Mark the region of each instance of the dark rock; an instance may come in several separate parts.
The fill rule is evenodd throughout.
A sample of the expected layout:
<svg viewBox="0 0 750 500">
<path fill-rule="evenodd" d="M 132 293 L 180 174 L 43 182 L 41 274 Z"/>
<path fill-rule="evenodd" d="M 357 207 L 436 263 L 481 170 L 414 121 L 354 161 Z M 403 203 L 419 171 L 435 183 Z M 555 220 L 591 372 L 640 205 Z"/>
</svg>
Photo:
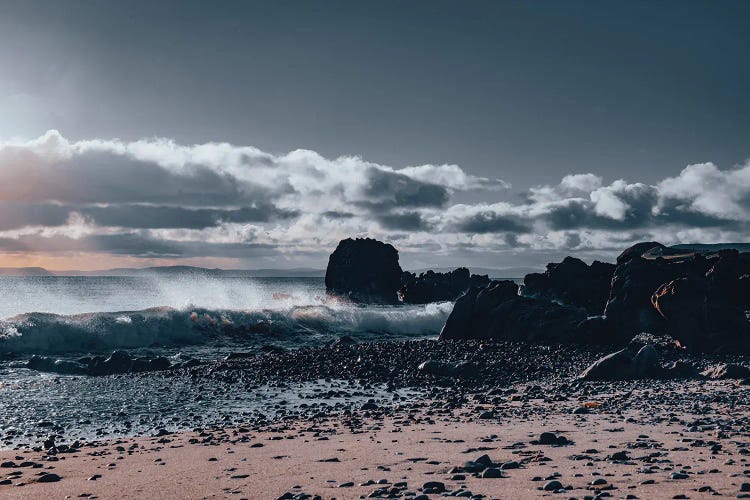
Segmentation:
<svg viewBox="0 0 750 500">
<path fill-rule="evenodd" d="M 47 483 L 58 482 L 62 479 L 61 478 L 60 476 L 54 473 L 46 473 L 42 475 L 36 480 L 36 481 L 40 483 Z"/>
<path fill-rule="evenodd" d="M 603 314 L 609 293 L 612 278 L 616 265 L 595 261 L 589 266 L 579 259 L 572 257 L 566 257 L 562 262 L 547 264 L 547 271 L 543 273 L 534 273 L 526 275 L 522 291 L 523 295 L 533 297 L 541 297 L 565 304 L 585 308 L 590 315 L 599 315 Z"/>
<path fill-rule="evenodd" d="M 633 355 L 632 351 L 627 348 L 608 355 L 601 358 L 588 367 L 579 377 L 583 380 L 599 381 L 606 380 L 620 380 L 637 379 L 651 377 L 658 377 L 662 375 L 659 364 L 659 356 L 655 348 L 648 343 L 640 349 L 637 354 Z"/>
<path fill-rule="evenodd" d="M 441 482 L 435 481 L 429 481 L 423 484 L 423 490 L 433 490 L 439 493 L 444 492 L 446 491 L 445 484 Z"/>
<path fill-rule="evenodd" d="M 542 445 L 553 445 L 557 444 L 558 440 L 558 436 L 551 432 L 543 432 L 538 439 L 538 443 Z"/>
<path fill-rule="evenodd" d="M 654 291 L 662 284 L 669 280 L 670 275 L 664 267 L 640 257 L 634 257 L 617 266 L 612 280 L 609 298 L 605 307 L 605 315 L 613 330 L 617 341 L 623 344 L 633 336 L 644 331 L 660 333 L 664 332 L 664 320 L 654 309 L 651 302 L 651 297 Z"/>
<path fill-rule="evenodd" d="M 652 304 L 665 321 L 667 331 L 689 349 L 700 352 L 711 352 L 722 346 L 729 345 L 742 351 L 750 350 L 750 328 L 743 305 L 732 305 L 736 292 L 731 290 L 733 283 L 739 280 L 737 266 L 731 263 L 737 259 L 737 252 L 722 252 L 705 276 L 692 276 L 674 279 L 660 286 L 652 295 Z"/>
<path fill-rule="evenodd" d="M 613 276 L 609 299 L 604 313 L 618 341 L 622 342 L 639 332 L 648 331 L 657 334 L 668 334 L 693 351 L 714 351 L 721 347 L 727 350 L 750 350 L 750 326 L 744 314 L 743 304 L 746 303 L 744 274 L 750 269 L 750 257 L 730 249 L 712 253 L 693 250 L 689 248 L 669 248 L 651 242 L 631 247 L 618 258 L 618 265 Z"/>
<path fill-rule="evenodd" d="M 472 378 L 478 376 L 478 368 L 474 363 L 470 362 L 449 363 L 433 360 L 429 360 L 422 363 L 418 366 L 418 370 L 422 372 L 434 375 L 448 377 L 453 377 Z"/>
<path fill-rule="evenodd" d="M 43 372 L 56 373 L 67 375 L 84 375 L 88 373 L 88 368 L 83 364 L 73 361 L 58 360 L 51 358 L 34 355 L 30 358 L 26 364 L 26 367 L 30 369 Z"/>
<path fill-rule="evenodd" d="M 544 491 L 555 491 L 559 490 L 563 488 L 563 486 L 561 482 L 557 480 L 552 480 L 548 482 L 543 486 Z"/>
<path fill-rule="evenodd" d="M 497 468 L 488 468 L 484 470 L 482 474 L 482 478 L 503 478 L 504 476 L 501 470 Z"/>
<path fill-rule="evenodd" d="M 397 292 L 399 288 L 403 271 L 399 265 L 398 252 L 393 246 L 370 238 L 359 239 L 349 239 L 341 240 L 330 257 L 325 276 L 325 283 L 328 292 L 339 296 L 343 296 L 357 302 L 367 302 L 393 304 L 397 302 Z"/>
<path fill-rule="evenodd" d="M 587 341 L 587 332 L 579 326 L 588 318 L 584 309 L 558 304 L 545 299 L 518 296 L 518 286 L 511 281 L 493 281 L 485 289 L 473 288 L 458 300 L 440 335 L 441 340 L 479 338 L 505 340 L 563 342 Z"/>
<path fill-rule="evenodd" d="M 538 440 L 531 442 L 534 444 L 552 446 L 558 446 L 567 445 L 571 443 L 567 438 L 563 436 L 559 436 L 554 433 L 550 432 L 543 432 L 540 436 Z"/>
<path fill-rule="evenodd" d="M 398 292 L 399 299 L 404 303 L 421 304 L 442 301 L 453 301 L 473 287 L 486 287 L 490 281 L 489 277 L 485 275 L 471 275 L 467 268 L 459 268 L 447 273 L 441 273 L 430 271 L 425 272 L 417 276 L 412 273 L 405 273 L 402 277 L 402 285 Z"/>
</svg>

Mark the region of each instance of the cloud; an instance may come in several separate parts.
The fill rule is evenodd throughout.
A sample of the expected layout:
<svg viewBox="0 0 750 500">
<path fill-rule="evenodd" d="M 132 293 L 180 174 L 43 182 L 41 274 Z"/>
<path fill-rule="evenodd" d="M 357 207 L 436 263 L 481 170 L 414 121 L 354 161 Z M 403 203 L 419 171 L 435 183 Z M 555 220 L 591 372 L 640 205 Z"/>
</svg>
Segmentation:
<svg viewBox="0 0 750 500">
<path fill-rule="evenodd" d="M 383 228 L 393 230 L 425 231 L 430 229 L 430 224 L 424 220 L 421 214 L 417 212 L 405 212 L 392 214 L 388 213 L 377 216 L 376 219 Z"/>
<path fill-rule="evenodd" d="M 129 142 L 101 139 L 70 141 L 53 130 L 35 140 L 0 143 L 0 249 L 4 251 L 86 255 L 96 253 L 128 257 L 182 259 L 204 257 L 235 258 L 239 265 L 261 259 L 324 255 L 346 236 L 368 236 L 396 241 L 403 254 L 428 259 L 508 255 L 522 260 L 536 254 L 540 258 L 571 251 L 600 258 L 640 239 L 656 239 L 668 243 L 744 240 L 750 227 L 750 163 L 724 170 L 711 163 L 689 165 L 676 175 L 652 184 L 622 179 L 607 181 L 593 173 L 570 174 L 555 183 L 531 187 L 512 202 L 497 199 L 511 186 L 503 180 L 471 175 L 456 165 L 421 165 L 398 168 L 370 162 L 354 155 L 328 159 L 313 151 L 301 149 L 276 156 L 253 147 L 219 143 L 180 145 L 169 139 L 155 138 Z M 456 193 L 469 192 L 473 203 L 455 203 Z"/>
</svg>

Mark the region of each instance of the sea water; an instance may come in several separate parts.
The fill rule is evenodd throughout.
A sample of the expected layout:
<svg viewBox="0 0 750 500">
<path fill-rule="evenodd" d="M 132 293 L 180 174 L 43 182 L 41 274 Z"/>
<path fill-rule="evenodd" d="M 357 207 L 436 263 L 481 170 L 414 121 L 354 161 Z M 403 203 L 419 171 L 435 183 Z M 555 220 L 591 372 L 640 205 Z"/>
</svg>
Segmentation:
<svg viewBox="0 0 750 500">
<path fill-rule="evenodd" d="M 205 361 L 217 360 L 231 352 L 250 351 L 269 344 L 289 348 L 328 344 L 345 335 L 362 342 L 437 336 L 452 308 L 452 302 L 400 306 L 358 305 L 328 299 L 322 278 L 262 278 L 191 275 L 131 277 L 0 277 L 0 447 L 37 443 L 48 434 L 88 438 L 148 432 L 155 427 L 178 428 L 189 420 L 190 426 L 235 423 L 258 413 L 273 419 L 277 401 L 311 401 L 329 385 L 345 387 L 347 382 L 325 381 L 297 387 L 259 387 L 257 391 L 217 392 L 195 387 L 189 379 L 146 374 L 138 376 L 69 376 L 37 372 L 21 366 L 33 355 L 72 360 L 89 354 L 104 355 L 123 349 L 136 356 L 187 356 Z M 357 404 L 360 398 L 392 398 L 394 394 L 372 388 L 364 394 L 349 386 L 346 401 L 337 402 L 338 406 Z"/>
</svg>

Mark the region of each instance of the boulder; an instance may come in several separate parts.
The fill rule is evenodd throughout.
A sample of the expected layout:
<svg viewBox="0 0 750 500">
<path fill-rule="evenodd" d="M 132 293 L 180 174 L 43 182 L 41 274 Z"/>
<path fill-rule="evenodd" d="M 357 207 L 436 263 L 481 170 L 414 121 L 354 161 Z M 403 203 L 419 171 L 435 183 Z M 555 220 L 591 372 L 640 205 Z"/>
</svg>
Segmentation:
<svg viewBox="0 0 750 500">
<path fill-rule="evenodd" d="M 596 361 L 579 375 L 579 379 L 593 381 L 639 379 L 644 378 L 657 378 L 662 376 L 662 370 L 659 364 L 659 355 L 654 346 L 646 344 L 634 356 L 632 351 L 626 348 L 603 357 Z"/>
<path fill-rule="evenodd" d="M 404 303 L 421 304 L 443 301 L 453 301 L 473 287 L 484 287 L 491 281 L 487 275 L 471 275 L 467 268 L 459 268 L 447 273 L 441 273 L 429 271 L 416 275 L 412 273 L 404 273 L 402 280 L 402 285 L 398 292 L 399 299 Z"/>
<path fill-rule="evenodd" d="M 524 278 L 523 295 L 533 297 L 542 297 L 565 304 L 585 308 L 590 315 L 601 315 L 605 307 L 609 293 L 612 278 L 616 265 L 595 261 L 589 266 L 579 259 L 572 257 L 566 257 L 561 263 L 548 263 L 546 272 L 529 274 Z"/>
<path fill-rule="evenodd" d="M 632 378 L 632 374 L 633 354 L 628 349 L 624 349 L 600 358 L 582 372 L 579 376 L 580 379 L 593 381 L 610 380 L 624 380 Z"/>
<path fill-rule="evenodd" d="M 477 338 L 484 339 L 553 342 L 566 342 L 587 341 L 587 330 L 580 326 L 585 323 L 588 315 L 584 309 L 558 304 L 549 300 L 540 298 L 522 297 L 518 295 L 518 287 L 513 281 L 494 281 L 484 288 L 473 288 L 456 301 L 454 308 L 440 334 L 440 340 Z"/>
<path fill-rule="evenodd" d="M 332 295 L 345 297 L 356 302 L 392 304 L 397 303 L 397 290 L 399 289 L 403 272 L 399 264 L 398 252 L 392 245 L 368 238 L 350 239 L 341 240 L 335 250 L 330 256 L 325 276 L 326 289 Z"/>
</svg>

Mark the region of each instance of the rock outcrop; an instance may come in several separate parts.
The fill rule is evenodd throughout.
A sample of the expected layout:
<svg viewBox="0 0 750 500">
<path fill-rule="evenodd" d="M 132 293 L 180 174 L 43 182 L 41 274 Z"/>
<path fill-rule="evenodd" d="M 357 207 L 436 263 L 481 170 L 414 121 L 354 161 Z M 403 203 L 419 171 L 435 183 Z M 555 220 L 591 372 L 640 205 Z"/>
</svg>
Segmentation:
<svg viewBox="0 0 750 500">
<path fill-rule="evenodd" d="M 604 343 L 625 346 L 634 336 L 643 332 L 671 337 L 690 350 L 695 352 L 750 351 L 750 323 L 747 315 L 750 308 L 750 254 L 727 248 L 702 250 L 668 247 L 655 242 L 644 242 L 626 249 L 617 259 L 617 266 L 596 262 L 590 266 L 570 256 L 560 263 L 548 264 L 546 273 L 526 275 L 520 296 L 513 282 L 493 282 L 483 289 L 473 289 L 458 300 L 441 334 L 441 338 L 487 338 L 534 341 Z"/>
<path fill-rule="evenodd" d="M 402 278 L 402 285 L 398 292 L 399 299 L 404 303 L 417 304 L 444 301 L 453 301 L 473 287 L 483 287 L 489 284 L 490 280 L 487 275 L 471 275 L 467 268 L 458 268 L 451 272 L 443 273 L 428 271 L 417 275 L 405 272 Z"/>
<path fill-rule="evenodd" d="M 354 239 L 349 238 L 341 241 L 335 250 L 330 256 L 325 277 L 326 290 L 331 294 L 344 297 L 356 302 L 394 304 L 398 302 L 397 293 L 400 286 L 403 272 L 399 264 L 398 251 L 391 245 L 370 238 Z"/>
<path fill-rule="evenodd" d="M 552 342 L 586 342 L 589 331 L 586 324 L 588 315 L 585 309 L 559 304 L 546 299 L 518 296 L 518 284 L 511 281 L 492 281 L 486 288 L 473 288 L 463 296 L 457 300 L 453 310 L 441 332 L 440 339 L 444 340 L 455 339 L 480 338 L 504 340 Z"/>
<path fill-rule="evenodd" d="M 625 343 L 634 335 L 641 332 L 659 333 L 669 333 L 664 317 L 653 307 L 652 296 L 659 287 L 677 278 L 688 277 L 702 278 L 712 265 L 702 254 L 689 254 L 676 258 L 650 257 L 655 253 L 664 254 L 663 245 L 650 243 L 635 245 L 624 251 L 617 259 L 618 265 L 613 275 L 609 296 L 604 313 L 614 332 L 616 341 Z"/>
<path fill-rule="evenodd" d="M 523 295 L 533 297 L 542 297 L 565 304 L 585 308 L 590 315 L 599 315 L 603 314 L 609 293 L 612 278 L 616 265 L 595 261 L 589 266 L 581 260 L 573 257 L 566 257 L 561 263 L 548 263 L 546 272 L 529 274 L 524 278 Z"/>
</svg>

